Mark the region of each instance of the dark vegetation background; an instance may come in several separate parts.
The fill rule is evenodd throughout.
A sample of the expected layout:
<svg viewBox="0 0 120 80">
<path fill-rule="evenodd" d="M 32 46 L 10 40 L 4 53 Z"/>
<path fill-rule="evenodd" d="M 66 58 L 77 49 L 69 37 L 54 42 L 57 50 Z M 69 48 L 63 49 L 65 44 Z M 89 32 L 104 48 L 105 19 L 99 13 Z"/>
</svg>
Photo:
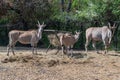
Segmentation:
<svg viewBox="0 0 120 80">
<path fill-rule="evenodd" d="M 63 31 L 69 31 L 74 33 L 74 31 L 78 30 L 82 31 L 82 33 L 79 40 L 75 45 L 75 48 L 78 49 L 84 49 L 85 39 L 85 31 L 88 27 L 95 26 L 101 26 L 108 25 L 108 22 L 110 22 L 112 26 L 115 22 L 117 27 L 114 35 L 110 49 L 112 49 L 119 50 L 120 46 L 120 26 L 119 28 L 120 22 L 119 23 L 120 17 L 120 0 L 0 0 L 0 46 L 7 46 L 9 40 L 8 37 L 8 32 L 14 29 L 22 30 L 37 29 L 36 25 L 38 20 L 42 23 L 44 22 L 47 25 L 45 29 L 51 29 Z M 42 47 L 46 48 L 48 46 L 49 42 L 48 43 L 47 35 L 51 33 L 49 32 L 45 32 L 44 31 L 42 40 L 39 42 L 38 47 Z M 99 43 L 96 45 L 99 45 L 99 48 L 103 49 L 103 44 Z M 24 46 L 18 43 L 17 43 L 17 46 Z M 91 48 L 92 49 L 90 45 L 89 48 Z M 25 45 L 28 46 L 30 45 Z"/>
</svg>

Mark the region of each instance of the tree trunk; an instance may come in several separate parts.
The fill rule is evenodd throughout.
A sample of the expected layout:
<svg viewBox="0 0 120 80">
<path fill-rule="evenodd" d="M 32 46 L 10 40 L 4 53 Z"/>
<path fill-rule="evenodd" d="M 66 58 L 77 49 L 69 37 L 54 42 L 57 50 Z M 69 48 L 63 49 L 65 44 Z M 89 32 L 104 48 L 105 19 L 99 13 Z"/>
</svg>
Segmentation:
<svg viewBox="0 0 120 80">
<path fill-rule="evenodd" d="M 69 13 L 71 9 L 72 4 L 72 0 L 69 0 L 68 6 L 67 9 L 68 14 Z"/>
<path fill-rule="evenodd" d="M 5 0 L 0 0 L 0 17 L 1 17 L 7 13 L 6 6 L 8 5 L 3 1 Z"/>
<path fill-rule="evenodd" d="M 64 11 L 64 0 L 61 0 L 61 9 L 63 13 Z"/>
</svg>

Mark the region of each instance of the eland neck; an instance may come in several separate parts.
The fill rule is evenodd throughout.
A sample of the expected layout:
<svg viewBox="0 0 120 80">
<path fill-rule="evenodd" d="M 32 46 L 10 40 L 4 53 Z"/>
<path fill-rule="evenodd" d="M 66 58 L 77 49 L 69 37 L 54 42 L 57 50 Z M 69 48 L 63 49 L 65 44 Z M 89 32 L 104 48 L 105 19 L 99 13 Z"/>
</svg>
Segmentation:
<svg viewBox="0 0 120 80">
<path fill-rule="evenodd" d="M 74 37 L 76 42 L 77 42 L 79 38 L 79 34 L 75 34 Z"/>
<path fill-rule="evenodd" d="M 39 28 L 37 34 L 38 39 L 40 40 L 42 37 L 42 28 Z"/>
</svg>

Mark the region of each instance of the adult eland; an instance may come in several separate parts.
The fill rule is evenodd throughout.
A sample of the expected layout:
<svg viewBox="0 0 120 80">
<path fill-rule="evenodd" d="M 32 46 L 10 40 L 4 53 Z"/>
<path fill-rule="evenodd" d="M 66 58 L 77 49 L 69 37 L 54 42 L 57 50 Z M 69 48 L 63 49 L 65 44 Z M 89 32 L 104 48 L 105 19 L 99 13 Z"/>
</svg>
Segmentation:
<svg viewBox="0 0 120 80">
<path fill-rule="evenodd" d="M 98 27 L 91 27 L 86 30 L 86 40 L 85 47 L 86 53 L 88 51 L 87 46 L 88 48 L 88 45 L 92 39 L 92 45 L 94 49 L 95 49 L 97 53 L 99 53 L 97 49 L 96 48 L 96 42 L 98 41 L 102 41 L 104 43 L 105 49 L 105 53 L 104 51 L 105 55 L 108 51 L 107 48 L 108 48 L 111 42 L 113 35 L 114 31 L 115 33 L 115 27 L 116 29 L 115 24 L 115 22 L 113 26 L 112 27 L 110 23 L 108 23 L 108 26 Z"/>
<path fill-rule="evenodd" d="M 31 44 L 32 48 L 32 52 L 34 55 L 34 50 L 36 46 L 37 48 L 37 44 L 42 37 L 42 33 L 43 29 L 46 25 L 44 23 L 42 24 L 39 23 L 39 20 L 37 26 L 38 26 L 38 30 L 31 30 L 27 31 L 15 30 L 10 31 L 8 37 L 9 35 L 9 43 L 7 49 L 7 54 L 9 57 L 9 50 L 11 49 L 14 56 L 15 54 L 13 49 L 17 41 L 18 42 L 19 42 L 23 44 Z M 37 50 L 36 53 L 37 55 Z"/>
</svg>

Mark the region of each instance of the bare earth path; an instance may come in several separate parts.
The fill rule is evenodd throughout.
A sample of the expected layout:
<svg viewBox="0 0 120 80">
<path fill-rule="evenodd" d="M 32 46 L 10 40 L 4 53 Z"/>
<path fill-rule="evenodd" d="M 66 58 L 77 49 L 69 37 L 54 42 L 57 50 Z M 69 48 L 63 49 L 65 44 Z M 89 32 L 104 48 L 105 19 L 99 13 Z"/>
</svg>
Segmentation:
<svg viewBox="0 0 120 80">
<path fill-rule="evenodd" d="M 17 48 L 20 50 L 15 50 L 16 56 L 14 56 L 11 54 L 10 54 L 11 56 L 9 57 L 6 56 L 6 48 L 0 48 L 0 80 L 120 80 L 120 53 L 114 52 L 116 51 L 111 51 L 107 54 L 105 55 L 101 54 L 97 54 L 93 51 L 89 51 L 88 56 L 87 58 L 84 51 L 74 51 L 74 55 L 73 58 L 70 58 L 65 55 L 62 57 L 60 52 L 56 55 L 54 54 L 56 50 L 50 50 L 46 55 L 44 48 L 43 50 L 39 49 L 38 51 L 39 55 L 32 55 L 31 52 L 30 48 L 28 49 L 21 48 L 23 49 Z"/>
</svg>

